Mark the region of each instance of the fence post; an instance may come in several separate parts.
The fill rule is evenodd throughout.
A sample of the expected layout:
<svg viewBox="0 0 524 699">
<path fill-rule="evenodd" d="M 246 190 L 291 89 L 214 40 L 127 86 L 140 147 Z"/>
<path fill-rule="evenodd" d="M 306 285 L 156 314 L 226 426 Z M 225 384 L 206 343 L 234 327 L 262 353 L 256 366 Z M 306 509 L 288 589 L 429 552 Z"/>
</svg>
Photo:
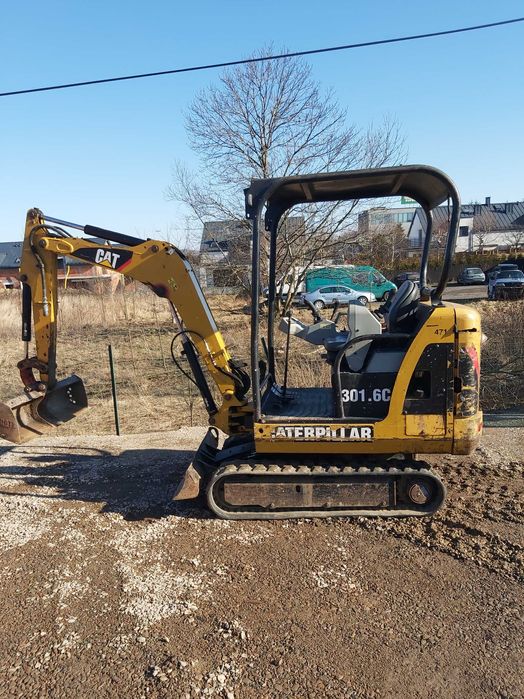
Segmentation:
<svg viewBox="0 0 524 699">
<path fill-rule="evenodd" d="M 114 415 L 115 427 L 116 435 L 120 437 L 120 427 L 118 407 L 117 394 L 114 366 L 113 354 L 112 349 L 112 345 L 108 343 L 108 350 L 109 360 L 111 379 L 111 386 L 113 403 Z"/>
</svg>

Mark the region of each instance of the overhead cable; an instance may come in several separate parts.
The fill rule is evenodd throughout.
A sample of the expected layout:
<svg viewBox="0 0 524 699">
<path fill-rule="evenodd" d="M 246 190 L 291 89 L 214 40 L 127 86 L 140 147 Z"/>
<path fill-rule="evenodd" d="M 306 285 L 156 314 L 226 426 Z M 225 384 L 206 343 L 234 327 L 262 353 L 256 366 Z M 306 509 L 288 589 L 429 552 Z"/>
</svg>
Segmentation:
<svg viewBox="0 0 524 699">
<path fill-rule="evenodd" d="M 201 71 L 267 61 L 341 51 L 424 39 L 480 30 L 523 22 L 524 17 L 520 17 L 501 21 L 441 31 L 350 44 L 277 54 L 201 65 L 160 71 L 91 80 L 9 91 L 0 93 L 0 97 L 5 97 L 25 94 L 74 88 L 100 84 L 132 80 L 168 75 Z"/>
</svg>

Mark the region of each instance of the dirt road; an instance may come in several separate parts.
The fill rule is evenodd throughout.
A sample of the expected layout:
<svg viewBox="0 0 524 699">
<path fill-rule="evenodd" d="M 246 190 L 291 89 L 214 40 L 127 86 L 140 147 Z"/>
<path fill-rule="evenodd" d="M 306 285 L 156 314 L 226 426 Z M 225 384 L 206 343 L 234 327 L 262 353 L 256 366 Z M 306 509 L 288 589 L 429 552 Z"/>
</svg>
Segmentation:
<svg viewBox="0 0 524 699">
<path fill-rule="evenodd" d="M 463 303 L 467 301 L 487 299 L 487 285 L 465 285 L 449 284 L 444 292 L 443 299 L 450 301 L 455 301 Z"/>
<path fill-rule="evenodd" d="M 524 697 L 523 667 L 524 554 L 522 429 L 488 431 L 481 447 L 471 458 L 445 458 L 439 469 L 449 489 L 448 503 L 434 519 L 392 521 L 368 520 L 283 521 L 274 523 L 217 521 L 201 511 L 170 502 L 179 474 L 202 435 L 201 428 L 148 435 L 146 449 L 143 436 L 55 438 L 12 449 L 0 442 L 0 535 L 1 576 L 0 697 L 136 698 L 145 697 L 303 698 Z"/>
</svg>

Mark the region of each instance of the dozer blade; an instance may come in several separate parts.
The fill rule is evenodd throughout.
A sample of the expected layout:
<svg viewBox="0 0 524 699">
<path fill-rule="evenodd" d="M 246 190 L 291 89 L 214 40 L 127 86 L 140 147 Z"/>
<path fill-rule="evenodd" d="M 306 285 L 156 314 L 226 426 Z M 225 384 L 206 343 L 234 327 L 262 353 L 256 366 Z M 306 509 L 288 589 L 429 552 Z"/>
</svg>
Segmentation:
<svg viewBox="0 0 524 699">
<path fill-rule="evenodd" d="M 173 498 L 175 501 L 194 499 L 198 497 L 205 489 L 210 472 L 216 468 L 216 464 L 215 460 L 218 449 L 218 431 L 214 428 L 210 428 L 206 434 L 197 451 L 194 459 L 189 465 L 184 473 Z"/>
<path fill-rule="evenodd" d="M 22 443 L 52 431 L 58 426 L 70 420 L 79 412 L 87 407 L 87 398 L 83 382 L 77 375 L 72 376 L 60 381 L 50 390 L 43 394 L 37 391 L 29 391 L 5 403 L 0 403 L 0 437 L 14 443 Z"/>
<path fill-rule="evenodd" d="M 194 499 L 198 497 L 200 493 L 200 484 L 202 476 L 198 469 L 192 461 L 183 474 L 183 476 L 177 487 L 173 500 L 177 501 Z"/>
</svg>

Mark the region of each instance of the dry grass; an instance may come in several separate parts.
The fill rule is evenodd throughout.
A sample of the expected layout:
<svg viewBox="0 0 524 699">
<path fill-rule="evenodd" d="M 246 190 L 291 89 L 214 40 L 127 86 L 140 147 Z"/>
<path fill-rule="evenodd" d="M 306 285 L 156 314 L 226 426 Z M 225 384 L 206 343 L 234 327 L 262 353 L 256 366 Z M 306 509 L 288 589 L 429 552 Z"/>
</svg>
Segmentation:
<svg viewBox="0 0 524 699">
<path fill-rule="evenodd" d="M 20 295 L 15 291 L 0 291 L 0 338 L 3 340 L 12 341 L 14 337 L 20 334 L 20 327 L 21 323 L 20 318 Z"/>
<path fill-rule="evenodd" d="M 145 289 L 129 287 L 110 296 L 71 291 L 61 295 L 59 310 L 58 372 L 61 378 L 75 372 L 82 377 L 87 387 L 91 408 L 59 430 L 62 434 L 106 433 L 114 431 L 107 346 L 112 344 L 115 357 L 122 433 L 129 433 L 172 429 L 184 425 L 207 424 L 207 415 L 195 388 L 173 365 L 170 354 L 170 345 L 174 329 L 167 304 Z M 482 402 L 485 408 L 498 408 L 521 403 L 524 386 L 524 364 L 522 342 L 524 335 L 524 302 L 477 303 L 483 318 L 483 328 L 489 339 L 483 350 Z M 0 359 L 0 398 L 5 400 L 21 392 L 16 363 L 23 355 L 23 346 L 20 340 L 20 301 L 18 292 L 0 292 L 0 338 L 4 344 Z M 228 297 L 211 297 L 210 302 L 217 322 L 231 351 L 237 358 L 250 361 L 250 319 L 245 299 Z M 330 386 L 330 368 L 321 357 L 322 351 L 296 338 L 291 338 L 289 386 Z M 277 360 L 282 370 L 285 352 L 285 335 L 278 333 Z M 298 314 L 309 321 L 308 313 L 303 311 Z"/>
<path fill-rule="evenodd" d="M 59 308 L 59 337 L 57 363 L 60 378 L 75 373 L 83 378 L 88 392 L 91 409 L 61 429 L 62 434 L 109 432 L 113 430 L 113 420 L 107 345 L 112 344 L 115 359 L 122 430 L 129 433 L 153 429 L 168 429 L 193 422 L 201 423 L 205 421 L 205 416 L 196 399 L 194 388 L 173 364 L 170 355 L 170 344 L 174 329 L 167 305 L 151 293 L 133 292 L 111 296 L 83 293 L 67 293 L 62 295 Z M 23 355 L 23 345 L 15 339 L 21 335 L 17 293 L 5 293 L 0 296 L 0 337 L 4 344 L 4 351 L 0 360 L 0 394 L 3 400 L 20 392 L 20 381 L 15 367 L 17 362 Z"/>
<path fill-rule="evenodd" d="M 111 295 L 74 291 L 61 292 L 58 311 L 59 331 L 57 362 L 59 379 L 75 373 L 83 379 L 88 393 L 90 409 L 59 429 L 60 434 L 114 433 L 114 424 L 108 356 L 108 344 L 112 345 L 115 362 L 122 433 L 172 429 L 185 425 L 207 425 L 207 415 L 197 390 L 172 362 L 169 348 L 175 329 L 167 303 L 143 287 L 131 285 Z M 20 339 L 20 294 L 3 290 L 0 294 L 0 337 L 4 350 L 0 358 L 0 400 L 6 400 L 22 392 L 16 364 L 24 355 L 24 347 Z M 244 300 L 230 297 L 211 298 L 215 318 L 232 353 L 242 359 L 249 359 L 250 320 Z M 177 357 L 183 362 L 178 345 Z"/>
<path fill-rule="evenodd" d="M 481 387 L 481 403 L 485 409 L 498 409 L 524 405 L 524 300 L 502 301 L 495 302 L 483 301 L 473 304 L 481 314 L 483 332 L 488 338 L 482 349 L 481 370 L 482 374 Z"/>
</svg>

